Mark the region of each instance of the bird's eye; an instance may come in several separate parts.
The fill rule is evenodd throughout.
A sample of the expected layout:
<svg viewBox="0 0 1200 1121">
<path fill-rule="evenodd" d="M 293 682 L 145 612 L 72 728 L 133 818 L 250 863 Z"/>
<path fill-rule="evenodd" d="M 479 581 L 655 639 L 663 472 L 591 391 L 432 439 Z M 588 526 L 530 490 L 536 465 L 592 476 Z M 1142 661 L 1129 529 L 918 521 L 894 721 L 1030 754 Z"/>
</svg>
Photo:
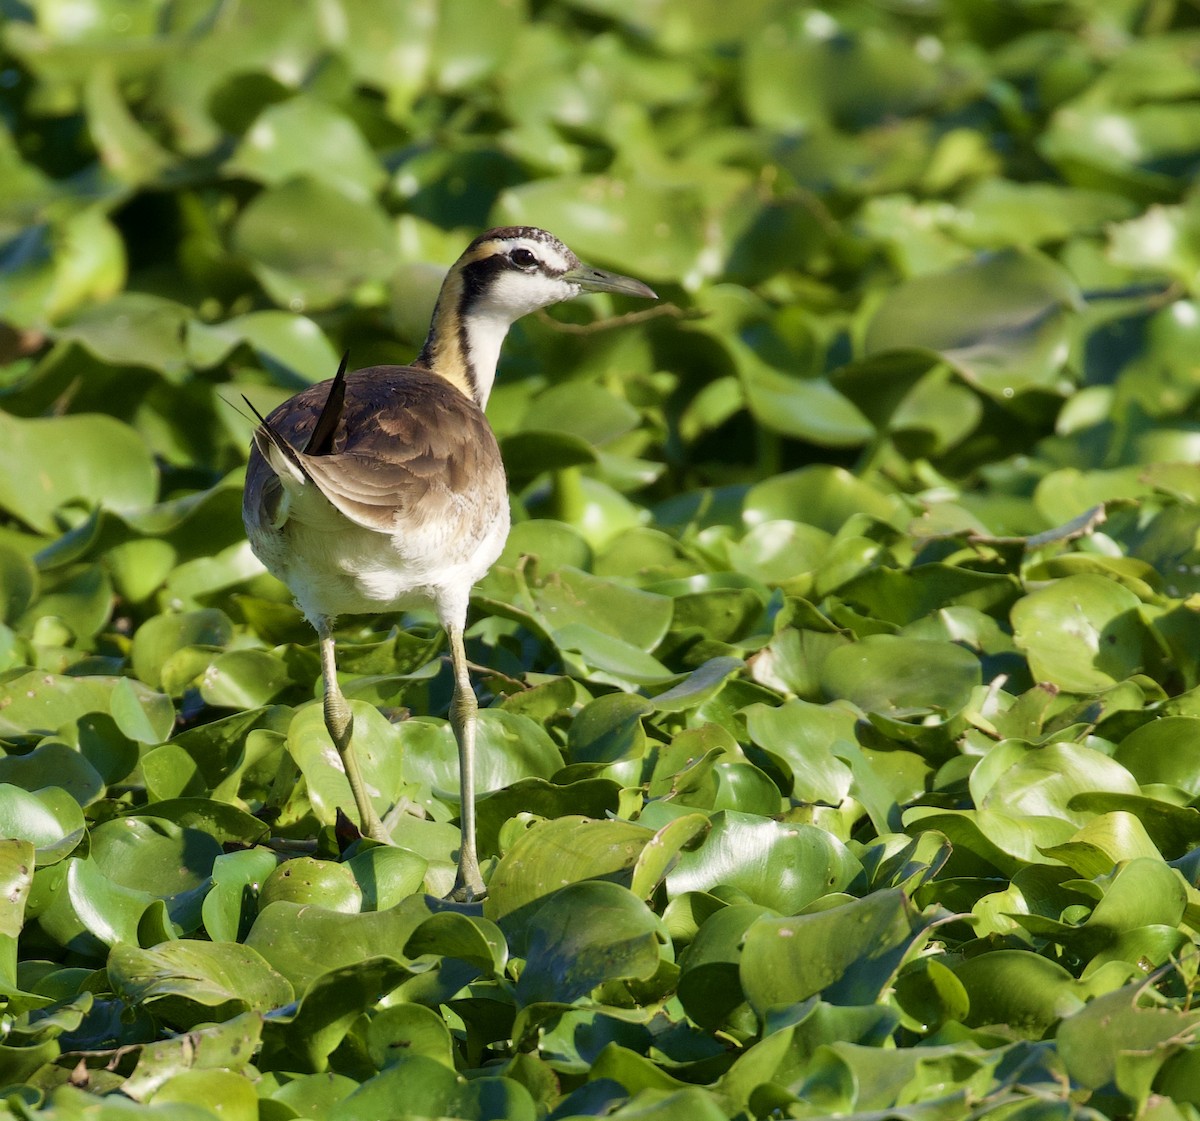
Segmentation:
<svg viewBox="0 0 1200 1121">
<path fill-rule="evenodd" d="M 516 247 L 511 251 L 510 260 L 516 265 L 522 268 L 527 269 L 535 267 L 538 262 L 536 255 L 528 249 L 523 247 Z"/>
</svg>

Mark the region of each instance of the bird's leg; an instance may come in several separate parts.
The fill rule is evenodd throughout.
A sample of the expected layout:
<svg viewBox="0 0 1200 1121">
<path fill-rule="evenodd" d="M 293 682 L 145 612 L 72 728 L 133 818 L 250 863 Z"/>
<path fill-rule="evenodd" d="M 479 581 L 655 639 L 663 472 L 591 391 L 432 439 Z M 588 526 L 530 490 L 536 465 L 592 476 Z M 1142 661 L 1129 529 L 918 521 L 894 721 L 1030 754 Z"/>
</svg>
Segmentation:
<svg viewBox="0 0 1200 1121">
<path fill-rule="evenodd" d="M 333 743 L 339 754 L 358 810 L 361 832 L 372 839 L 386 843 L 390 841 L 367 794 L 358 761 L 352 745 L 353 719 L 350 707 L 337 682 L 334 639 L 327 625 L 318 628 L 322 668 L 324 699 L 323 703 L 325 723 Z"/>
<path fill-rule="evenodd" d="M 470 681 L 461 624 L 447 626 L 455 682 L 450 714 L 459 754 L 461 809 L 461 839 L 459 865 L 455 884 L 449 898 L 459 901 L 476 901 L 485 898 L 487 893 L 479 867 L 476 845 L 474 764 L 478 704 Z"/>
</svg>

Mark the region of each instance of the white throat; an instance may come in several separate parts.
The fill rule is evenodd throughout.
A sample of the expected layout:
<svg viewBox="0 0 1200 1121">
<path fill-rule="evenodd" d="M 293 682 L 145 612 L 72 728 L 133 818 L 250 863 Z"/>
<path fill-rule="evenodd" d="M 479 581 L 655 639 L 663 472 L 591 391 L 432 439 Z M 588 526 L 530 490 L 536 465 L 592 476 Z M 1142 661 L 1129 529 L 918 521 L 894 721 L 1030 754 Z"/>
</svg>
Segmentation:
<svg viewBox="0 0 1200 1121">
<path fill-rule="evenodd" d="M 470 368 L 471 378 L 480 408 L 485 407 L 494 384 L 501 348 L 513 320 L 501 311 L 490 312 L 476 311 L 469 319 L 464 330 L 464 359 Z"/>
</svg>

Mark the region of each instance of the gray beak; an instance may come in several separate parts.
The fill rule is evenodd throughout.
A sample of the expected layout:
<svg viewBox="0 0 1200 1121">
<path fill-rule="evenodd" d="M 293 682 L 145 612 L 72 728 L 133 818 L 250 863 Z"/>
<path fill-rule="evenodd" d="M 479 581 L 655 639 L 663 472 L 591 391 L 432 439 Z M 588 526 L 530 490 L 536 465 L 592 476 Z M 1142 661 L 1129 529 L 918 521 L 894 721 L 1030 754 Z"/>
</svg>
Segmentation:
<svg viewBox="0 0 1200 1121">
<path fill-rule="evenodd" d="M 576 283 L 585 291 L 607 292 L 640 298 L 657 299 L 657 294 L 650 288 L 638 280 L 585 265 L 581 265 L 563 274 L 562 279 Z"/>
</svg>

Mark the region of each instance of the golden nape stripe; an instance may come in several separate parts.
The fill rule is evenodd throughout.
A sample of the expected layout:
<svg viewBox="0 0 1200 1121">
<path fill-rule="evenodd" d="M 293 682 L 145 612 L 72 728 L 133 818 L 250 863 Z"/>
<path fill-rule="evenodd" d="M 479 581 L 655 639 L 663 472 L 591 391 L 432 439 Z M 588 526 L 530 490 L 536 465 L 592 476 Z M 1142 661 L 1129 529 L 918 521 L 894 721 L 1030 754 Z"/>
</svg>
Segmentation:
<svg viewBox="0 0 1200 1121">
<path fill-rule="evenodd" d="M 501 345 L 511 323 L 527 313 L 592 290 L 655 299 L 653 291 L 639 281 L 585 266 L 553 235 L 532 226 L 492 229 L 473 241 L 449 271 L 440 291 L 426 343 L 412 366 L 375 366 L 347 373 L 345 359 L 335 378 L 304 390 L 259 420 L 247 472 L 242 514 L 251 546 L 266 568 L 285 583 L 318 635 L 322 666 L 325 723 L 343 765 L 364 835 L 388 843 L 389 824 L 404 807 L 386 807 L 382 819 L 362 776 L 354 749 L 352 712 L 338 684 L 333 627 L 338 615 L 397 612 L 416 606 L 432 607 L 448 635 L 454 682 L 450 716 L 459 750 L 462 841 L 452 899 L 470 903 L 487 894 L 476 851 L 473 769 L 478 705 L 470 682 L 463 638 L 471 589 L 500 555 L 510 526 L 507 487 L 500 451 L 483 411 L 493 384 Z"/>
</svg>

